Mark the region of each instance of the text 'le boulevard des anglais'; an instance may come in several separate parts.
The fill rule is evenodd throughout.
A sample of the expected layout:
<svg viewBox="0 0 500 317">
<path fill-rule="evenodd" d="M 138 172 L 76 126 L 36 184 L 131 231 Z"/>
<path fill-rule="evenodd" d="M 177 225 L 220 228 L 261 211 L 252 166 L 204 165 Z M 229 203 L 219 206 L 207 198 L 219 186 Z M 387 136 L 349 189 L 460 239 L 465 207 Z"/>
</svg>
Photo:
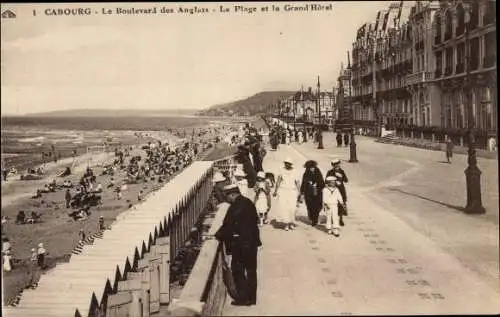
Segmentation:
<svg viewBox="0 0 500 317">
<path fill-rule="evenodd" d="M 333 11 L 333 5 L 331 4 L 303 4 L 299 5 L 281 4 L 263 5 L 259 6 L 237 5 L 230 6 L 228 5 L 222 5 L 210 7 L 190 6 L 168 6 L 145 8 L 127 7 L 105 8 L 96 9 L 88 7 L 70 8 L 48 8 L 43 10 L 43 14 L 47 16 L 68 16 L 113 15 L 146 15 L 169 14 L 197 14 L 220 13 L 243 13 L 252 14 L 260 12 L 302 12 L 329 11 Z M 38 10 L 34 9 L 33 13 L 34 17 L 38 15 Z"/>
</svg>

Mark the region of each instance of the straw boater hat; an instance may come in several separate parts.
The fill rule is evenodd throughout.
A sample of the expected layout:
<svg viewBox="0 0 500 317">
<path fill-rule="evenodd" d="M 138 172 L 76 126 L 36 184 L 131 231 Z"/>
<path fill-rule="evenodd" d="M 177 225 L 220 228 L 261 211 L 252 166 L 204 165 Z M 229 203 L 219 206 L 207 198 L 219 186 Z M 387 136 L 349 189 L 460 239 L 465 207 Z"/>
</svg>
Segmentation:
<svg viewBox="0 0 500 317">
<path fill-rule="evenodd" d="M 285 164 L 286 163 L 293 164 L 293 162 L 291 158 L 289 157 L 288 157 L 284 159 Z"/>
<path fill-rule="evenodd" d="M 260 178 L 265 179 L 265 173 L 263 171 L 259 171 L 257 174 L 257 178 Z"/>
<path fill-rule="evenodd" d="M 224 176 L 220 172 L 216 172 L 213 177 L 213 181 L 214 183 L 221 182 L 226 180 Z"/>
<path fill-rule="evenodd" d="M 241 177 L 245 177 L 246 175 L 246 174 L 242 168 L 238 167 L 234 173 L 234 176 Z"/>
<path fill-rule="evenodd" d="M 332 165 L 339 164 L 340 164 L 340 159 L 336 158 L 334 159 L 332 159 L 331 163 Z"/>
</svg>

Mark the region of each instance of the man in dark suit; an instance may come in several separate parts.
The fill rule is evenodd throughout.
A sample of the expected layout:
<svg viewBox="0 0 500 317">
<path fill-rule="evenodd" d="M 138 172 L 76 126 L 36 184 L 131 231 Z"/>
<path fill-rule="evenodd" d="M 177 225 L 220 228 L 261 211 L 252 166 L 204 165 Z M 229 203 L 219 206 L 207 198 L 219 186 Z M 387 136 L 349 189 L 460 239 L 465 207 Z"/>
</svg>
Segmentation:
<svg viewBox="0 0 500 317">
<path fill-rule="evenodd" d="M 262 245 L 260 239 L 260 234 L 258 225 L 259 219 L 255 206 L 252 201 L 241 195 L 237 185 L 233 184 L 224 187 L 226 194 L 227 200 L 230 204 L 222 225 L 216 233 L 215 236 L 219 241 L 224 242 L 227 252 L 232 255 L 231 264 L 231 269 L 239 297 L 232 302 L 233 305 L 244 306 L 255 305 L 257 297 L 257 257 L 258 247 Z"/>
<path fill-rule="evenodd" d="M 248 184 L 248 188 L 254 188 L 254 187 L 256 183 L 256 172 L 252 163 L 249 156 L 249 151 L 248 146 L 241 145 L 238 147 L 238 151 L 235 159 L 239 162 L 237 163 L 243 164 L 243 169 L 247 176 L 246 177 Z"/>
</svg>

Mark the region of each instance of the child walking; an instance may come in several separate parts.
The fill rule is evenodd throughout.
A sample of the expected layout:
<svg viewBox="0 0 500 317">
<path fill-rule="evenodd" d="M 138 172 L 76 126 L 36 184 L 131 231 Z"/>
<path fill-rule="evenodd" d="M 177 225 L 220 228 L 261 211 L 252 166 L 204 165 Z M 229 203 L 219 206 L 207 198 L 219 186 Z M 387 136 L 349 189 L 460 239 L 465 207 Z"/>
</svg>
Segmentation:
<svg viewBox="0 0 500 317">
<path fill-rule="evenodd" d="M 271 188 L 269 181 L 267 180 L 264 172 L 260 170 L 257 174 L 257 182 L 255 188 L 255 193 L 256 191 L 254 202 L 256 208 L 259 215 L 259 225 L 266 224 L 268 223 L 268 213 L 271 207 L 271 196 L 270 192 Z"/>
<path fill-rule="evenodd" d="M 339 236 L 340 230 L 339 214 L 335 207 L 344 206 L 343 200 L 341 195 L 337 187 L 336 178 L 333 176 L 328 176 L 326 179 L 326 186 L 323 190 L 323 196 L 324 208 L 327 216 L 326 229 L 328 230 L 328 234 L 332 234 L 337 237 Z"/>
</svg>

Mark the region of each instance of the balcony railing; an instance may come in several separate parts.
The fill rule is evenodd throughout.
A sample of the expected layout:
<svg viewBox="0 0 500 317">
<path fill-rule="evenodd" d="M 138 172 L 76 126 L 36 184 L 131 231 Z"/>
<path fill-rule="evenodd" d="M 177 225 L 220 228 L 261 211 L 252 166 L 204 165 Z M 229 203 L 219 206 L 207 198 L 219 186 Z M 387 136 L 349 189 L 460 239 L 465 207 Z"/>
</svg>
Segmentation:
<svg viewBox="0 0 500 317">
<path fill-rule="evenodd" d="M 456 66 L 455 72 L 457 73 L 455 74 L 460 74 L 464 72 L 465 68 L 464 65 L 465 67 L 464 63 L 458 63 Z"/>
<path fill-rule="evenodd" d="M 405 77 L 405 81 L 404 84 L 407 85 L 411 85 L 420 83 L 432 80 L 434 77 L 432 72 L 418 72 L 416 73 L 410 74 Z"/>
<path fill-rule="evenodd" d="M 483 62 L 483 68 L 487 68 L 492 67 L 495 65 L 496 57 L 495 55 L 488 55 L 484 57 Z"/>
</svg>

